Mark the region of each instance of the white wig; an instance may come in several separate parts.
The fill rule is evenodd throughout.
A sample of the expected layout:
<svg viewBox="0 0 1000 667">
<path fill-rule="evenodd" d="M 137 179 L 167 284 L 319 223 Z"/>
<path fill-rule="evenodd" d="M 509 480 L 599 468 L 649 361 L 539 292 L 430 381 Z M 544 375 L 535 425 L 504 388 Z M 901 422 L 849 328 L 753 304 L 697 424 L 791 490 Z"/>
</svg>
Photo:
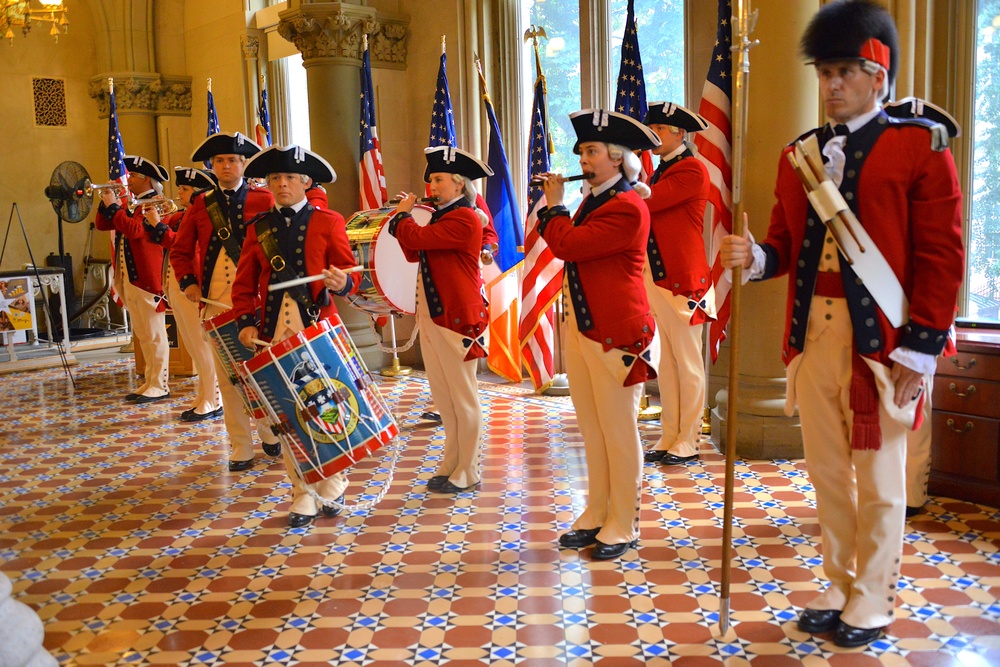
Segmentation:
<svg viewBox="0 0 1000 667">
<path fill-rule="evenodd" d="M 639 181 L 642 166 L 639 157 L 631 150 L 623 146 L 617 144 L 609 143 L 608 148 L 609 156 L 613 159 L 621 159 L 622 163 L 620 169 L 633 188 L 641 198 L 646 199 L 651 195 L 651 191 L 647 185 Z"/>
</svg>

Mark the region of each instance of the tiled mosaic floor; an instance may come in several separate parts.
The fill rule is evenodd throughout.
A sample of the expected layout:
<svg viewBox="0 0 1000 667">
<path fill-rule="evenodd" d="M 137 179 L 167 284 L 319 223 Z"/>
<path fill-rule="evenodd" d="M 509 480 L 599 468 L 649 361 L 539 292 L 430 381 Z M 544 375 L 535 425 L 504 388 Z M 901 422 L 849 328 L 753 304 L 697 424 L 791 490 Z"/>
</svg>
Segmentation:
<svg viewBox="0 0 1000 667">
<path fill-rule="evenodd" d="M 738 462 L 732 603 L 733 633 L 720 638 L 717 627 L 722 458 L 706 444 L 699 465 L 646 469 L 641 546 L 618 562 L 596 562 L 555 545 L 581 504 L 584 485 L 583 447 L 567 402 L 515 397 L 483 384 L 488 430 L 482 487 L 454 498 L 426 494 L 423 481 L 433 473 L 443 435 L 418 417 L 429 401 L 428 387 L 418 378 L 383 385 L 403 428 L 402 453 L 386 496 L 377 508 L 290 531 L 285 525 L 288 499 L 282 467 L 266 459 L 246 473 L 226 473 L 222 421 L 184 424 L 175 420 L 194 388 L 191 380 L 174 381 L 174 399 L 144 407 L 125 405 L 118 398 L 134 386 L 127 360 L 78 367 L 75 392 L 59 370 L 0 376 L 5 418 L 0 430 L 0 569 L 13 580 L 15 597 L 36 609 L 46 625 L 46 646 L 62 665 L 611 665 L 957 665 L 1000 665 L 1000 512 L 964 503 L 935 498 L 907 532 L 898 615 L 887 636 L 865 652 L 836 650 L 828 636 L 812 637 L 794 629 L 797 611 L 819 586 L 818 534 L 812 492 L 801 461 Z M 388 479 L 383 459 L 364 461 L 352 474 L 351 494 L 373 494 Z M 645 439 L 655 440 L 655 425 L 642 425 Z"/>
</svg>

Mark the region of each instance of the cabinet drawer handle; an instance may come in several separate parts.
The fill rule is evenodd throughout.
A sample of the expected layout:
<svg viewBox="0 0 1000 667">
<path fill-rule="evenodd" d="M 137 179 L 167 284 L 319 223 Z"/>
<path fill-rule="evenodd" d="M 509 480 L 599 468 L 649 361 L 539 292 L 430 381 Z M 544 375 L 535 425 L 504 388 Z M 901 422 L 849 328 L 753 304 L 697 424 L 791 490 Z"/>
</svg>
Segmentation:
<svg viewBox="0 0 1000 667">
<path fill-rule="evenodd" d="M 955 427 L 955 423 L 953 419 L 949 418 L 946 423 L 949 428 L 954 432 L 959 434 L 971 431 L 974 427 L 973 423 L 968 420 L 963 430 Z"/>
<path fill-rule="evenodd" d="M 961 397 L 967 397 L 972 395 L 976 393 L 976 389 L 975 385 L 969 385 L 965 393 L 958 391 L 956 386 L 954 383 L 950 383 L 949 388 L 956 396 Z"/>
<path fill-rule="evenodd" d="M 957 356 L 951 359 L 952 363 L 960 370 L 968 370 L 976 365 L 976 358 L 971 358 L 967 366 L 961 366 Z"/>
</svg>

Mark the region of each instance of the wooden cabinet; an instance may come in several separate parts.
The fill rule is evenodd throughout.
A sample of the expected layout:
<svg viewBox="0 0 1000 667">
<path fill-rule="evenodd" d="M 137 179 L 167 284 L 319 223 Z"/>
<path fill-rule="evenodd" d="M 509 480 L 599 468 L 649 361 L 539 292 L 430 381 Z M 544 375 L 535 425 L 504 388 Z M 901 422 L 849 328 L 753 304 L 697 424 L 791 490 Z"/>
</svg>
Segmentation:
<svg viewBox="0 0 1000 667">
<path fill-rule="evenodd" d="M 978 330 L 959 330 L 957 340 L 958 355 L 939 358 L 934 382 L 932 408 L 932 455 L 929 491 L 933 494 L 1000 507 L 1000 383 L 1000 332 L 982 332 Z"/>
</svg>

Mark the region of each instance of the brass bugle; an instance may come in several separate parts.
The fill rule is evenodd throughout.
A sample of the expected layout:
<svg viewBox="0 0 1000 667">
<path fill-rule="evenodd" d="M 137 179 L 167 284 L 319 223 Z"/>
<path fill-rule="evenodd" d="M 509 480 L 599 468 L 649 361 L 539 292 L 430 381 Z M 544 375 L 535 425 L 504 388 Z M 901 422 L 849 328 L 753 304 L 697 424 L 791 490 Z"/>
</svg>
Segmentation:
<svg viewBox="0 0 1000 667">
<path fill-rule="evenodd" d="M 570 182 L 594 178 L 595 174 L 591 172 L 586 172 L 581 174 L 562 178 L 562 182 Z M 532 187 L 541 187 L 545 182 L 541 179 L 533 179 L 528 183 Z"/>
<path fill-rule="evenodd" d="M 141 208 L 144 214 L 151 209 L 155 209 L 161 217 L 171 214 L 179 209 L 178 200 L 171 199 L 167 199 L 163 197 L 150 197 L 152 198 L 136 200 L 135 205 Z"/>
<path fill-rule="evenodd" d="M 416 201 L 417 204 L 434 204 L 439 202 L 439 197 L 430 197 L 418 198 Z M 394 198 L 385 203 L 389 205 L 394 205 L 398 204 L 403 200 L 400 198 Z"/>
<path fill-rule="evenodd" d="M 94 185 L 88 178 L 82 190 L 77 193 L 90 197 L 98 193 L 103 190 L 110 190 L 115 196 L 119 198 L 127 196 L 128 190 L 126 186 L 118 182 L 112 182 L 100 185 Z"/>
</svg>

